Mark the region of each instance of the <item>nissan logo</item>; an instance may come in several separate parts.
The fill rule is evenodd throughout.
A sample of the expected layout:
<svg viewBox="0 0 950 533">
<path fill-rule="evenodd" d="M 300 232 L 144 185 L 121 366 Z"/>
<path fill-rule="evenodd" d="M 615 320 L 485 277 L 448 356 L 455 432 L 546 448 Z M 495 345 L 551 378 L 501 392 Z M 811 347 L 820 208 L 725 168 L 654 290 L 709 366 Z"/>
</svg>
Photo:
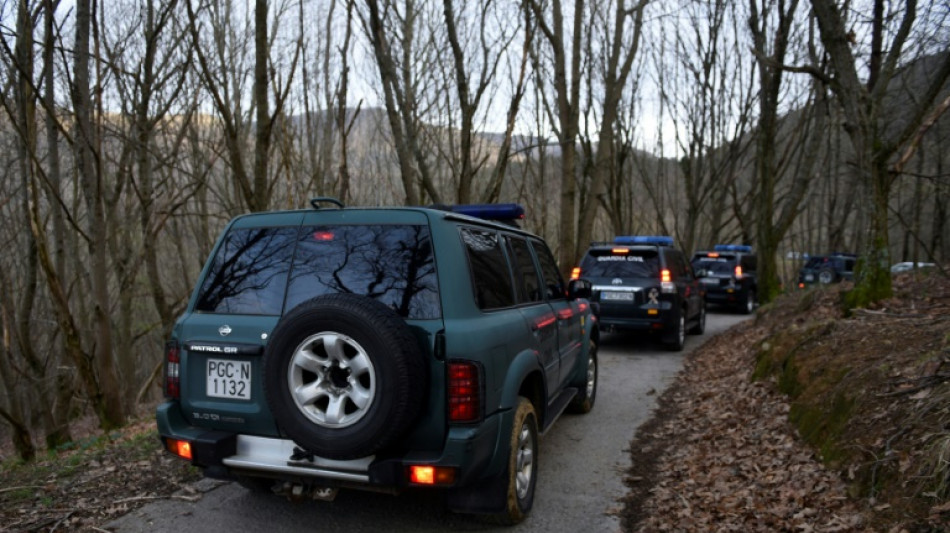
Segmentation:
<svg viewBox="0 0 950 533">
<path fill-rule="evenodd" d="M 232 330 L 230 326 L 228 325 L 222 325 L 222 326 L 218 328 L 218 331 L 221 336 L 226 336 L 230 334 Z"/>
</svg>

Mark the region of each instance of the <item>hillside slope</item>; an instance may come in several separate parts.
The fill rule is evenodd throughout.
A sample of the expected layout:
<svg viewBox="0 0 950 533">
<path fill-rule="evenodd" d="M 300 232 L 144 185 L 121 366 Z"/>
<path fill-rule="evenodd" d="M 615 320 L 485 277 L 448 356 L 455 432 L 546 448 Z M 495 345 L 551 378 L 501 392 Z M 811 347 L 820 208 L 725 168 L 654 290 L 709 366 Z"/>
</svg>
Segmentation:
<svg viewBox="0 0 950 533">
<path fill-rule="evenodd" d="M 631 446 L 632 466 L 626 481 L 631 490 L 624 509 L 624 528 L 629 531 L 706 530 L 773 531 L 941 531 L 950 528 L 950 280 L 938 274 L 910 274 L 895 278 L 895 297 L 871 309 L 859 309 L 845 316 L 839 303 L 846 285 L 789 294 L 759 311 L 755 319 L 715 338 L 690 356 L 676 382 L 661 398 L 656 416 L 639 430 Z"/>
</svg>

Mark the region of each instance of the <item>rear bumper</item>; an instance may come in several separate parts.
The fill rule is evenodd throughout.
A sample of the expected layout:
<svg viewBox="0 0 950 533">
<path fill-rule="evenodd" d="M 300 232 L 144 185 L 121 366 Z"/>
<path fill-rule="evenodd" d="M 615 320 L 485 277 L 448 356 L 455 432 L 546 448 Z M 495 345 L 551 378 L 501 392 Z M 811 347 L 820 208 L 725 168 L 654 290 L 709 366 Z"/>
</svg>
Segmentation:
<svg viewBox="0 0 950 533">
<path fill-rule="evenodd" d="M 601 329 L 616 329 L 646 331 L 660 331 L 666 328 L 672 323 L 672 319 L 667 319 L 666 312 L 662 312 L 654 317 L 631 317 L 599 316 L 598 319 Z"/>
<path fill-rule="evenodd" d="M 711 288 L 707 287 L 706 300 L 708 303 L 719 304 L 737 304 L 744 303 L 748 295 L 748 289 L 739 287 L 733 288 Z"/>
<path fill-rule="evenodd" d="M 187 424 L 174 401 L 159 405 L 156 416 L 159 434 L 167 450 L 169 441 L 180 440 L 189 442 L 192 453 L 192 464 L 220 472 L 222 467 L 228 475 L 238 474 L 290 481 L 370 489 L 401 489 L 412 485 L 409 481 L 409 467 L 415 465 L 449 467 L 455 469 L 455 481 L 443 488 L 461 487 L 501 475 L 507 459 L 508 433 L 499 429 L 511 425 L 512 412 L 505 412 L 486 418 L 481 424 L 467 427 L 451 427 L 441 450 L 434 452 L 416 451 L 394 456 L 373 456 L 343 461 L 313 456 L 300 449 L 292 440 L 207 430 Z"/>
</svg>

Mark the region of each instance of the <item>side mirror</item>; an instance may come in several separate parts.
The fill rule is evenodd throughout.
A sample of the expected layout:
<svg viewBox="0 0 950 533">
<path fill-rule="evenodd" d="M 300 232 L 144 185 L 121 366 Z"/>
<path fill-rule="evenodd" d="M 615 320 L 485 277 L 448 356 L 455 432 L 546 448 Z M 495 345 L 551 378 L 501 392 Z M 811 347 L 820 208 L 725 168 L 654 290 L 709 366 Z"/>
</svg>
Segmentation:
<svg viewBox="0 0 950 533">
<path fill-rule="evenodd" d="M 574 279 L 569 282 L 568 289 L 568 294 L 571 299 L 576 299 L 581 298 L 586 299 L 590 299 L 592 295 L 592 284 L 589 280 L 583 279 Z"/>
</svg>

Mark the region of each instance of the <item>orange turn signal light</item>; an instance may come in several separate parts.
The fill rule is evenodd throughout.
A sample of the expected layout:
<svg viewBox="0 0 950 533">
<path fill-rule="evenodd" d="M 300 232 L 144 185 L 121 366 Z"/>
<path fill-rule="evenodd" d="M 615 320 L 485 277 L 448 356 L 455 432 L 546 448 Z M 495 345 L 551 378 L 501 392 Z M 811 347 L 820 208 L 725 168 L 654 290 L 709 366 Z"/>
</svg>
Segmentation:
<svg viewBox="0 0 950 533">
<path fill-rule="evenodd" d="M 168 439 L 166 442 L 167 447 L 170 452 L 184 459 L 192 460 L 193 456 L 190 442 L 182 440 Z"/>
<path fill-rule="evenodd" d="M 410 467 L 410 482 L 415 484 L 426 485 L 450 485 L 454 483 L 455 479 L 455 469 L 450 467 L 438 467 L 427 465 L 414 465 Z"/>
</svg>

